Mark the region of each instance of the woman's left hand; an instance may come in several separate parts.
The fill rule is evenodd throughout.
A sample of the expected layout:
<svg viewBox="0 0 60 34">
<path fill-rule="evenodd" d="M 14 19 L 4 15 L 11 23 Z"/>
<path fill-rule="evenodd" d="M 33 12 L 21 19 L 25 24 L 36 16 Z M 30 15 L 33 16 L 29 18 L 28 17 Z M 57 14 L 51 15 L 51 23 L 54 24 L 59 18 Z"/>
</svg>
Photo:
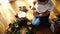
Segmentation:
<svg viewBox="0 0 60 34">
<path fill-rule="evenodd" d="M 39 16 L 39 14 L 35 12 L 33 12 L 34 17 L 35 16 Z"/>
</svg>

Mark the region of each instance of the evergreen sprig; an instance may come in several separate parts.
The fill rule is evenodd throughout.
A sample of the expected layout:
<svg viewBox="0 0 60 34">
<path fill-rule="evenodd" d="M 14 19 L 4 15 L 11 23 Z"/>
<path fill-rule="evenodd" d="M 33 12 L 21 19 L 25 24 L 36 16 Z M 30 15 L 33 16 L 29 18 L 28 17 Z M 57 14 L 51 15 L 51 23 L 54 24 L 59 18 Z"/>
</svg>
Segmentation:
<svg viewBox="0 0 60 34">
<path fill-rule="evenodd" d="M 21 7 L 19 7 L 21 11 L 26 12 L 29 10 L 24 6 Z"/>
</svg>

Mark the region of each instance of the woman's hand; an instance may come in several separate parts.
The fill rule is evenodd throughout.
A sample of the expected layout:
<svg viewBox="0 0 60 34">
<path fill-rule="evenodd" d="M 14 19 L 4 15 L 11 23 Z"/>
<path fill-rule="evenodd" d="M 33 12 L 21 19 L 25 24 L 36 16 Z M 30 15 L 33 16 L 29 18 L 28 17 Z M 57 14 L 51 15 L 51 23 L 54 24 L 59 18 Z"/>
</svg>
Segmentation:
<svg viewBox="0 0 60 34">
<path fill-rule="evenodd" d="M 40 14 L 38 15 L 41 16 L 46 16 L 51 12 L 47 10 L 47 11 Z"/>
<path fill-rule="evenodd" d="M 39 16 L 38 12 L 37 14 L 35 10 L 33 13 L 34 16 Z"/>
</svg>

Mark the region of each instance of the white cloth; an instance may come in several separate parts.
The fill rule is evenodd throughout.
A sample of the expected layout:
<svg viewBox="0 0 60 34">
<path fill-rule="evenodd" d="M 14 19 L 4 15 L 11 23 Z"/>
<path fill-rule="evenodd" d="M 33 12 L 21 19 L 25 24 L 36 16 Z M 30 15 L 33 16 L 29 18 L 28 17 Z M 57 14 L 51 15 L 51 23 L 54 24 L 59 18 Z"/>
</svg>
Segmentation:
<svg viewBox="0 0 60 34">
<path fill-rule="evenodd" d="M 50 28 L 53 33 L 54 31 L 54 24 L 55 22 L 50 19 L 49 20 L 49 21 L 51 24 Z"/>
<path fill-rule="evenodd" d="M 50 28 L 53 33 L 54 31 L 54 24 L 51 24 Z"/>
<path fill-rule="evenodd" d="M 22 18 L 26 17 L 26 13 L 22 11 L 18 13 L 18 17 L 21 18 Z"/>
<path fill-rule="evenodd" d="M 37 3 L 34 7 L 35 7 L 37 12 L 40 13 L 42 13 L 46 11 L 46 10 L 50 11 L 53 10 L 54 4 L 53 6 L 52 0 L 49 0 L 47 4 L 43 5 Z"/>
</svg>

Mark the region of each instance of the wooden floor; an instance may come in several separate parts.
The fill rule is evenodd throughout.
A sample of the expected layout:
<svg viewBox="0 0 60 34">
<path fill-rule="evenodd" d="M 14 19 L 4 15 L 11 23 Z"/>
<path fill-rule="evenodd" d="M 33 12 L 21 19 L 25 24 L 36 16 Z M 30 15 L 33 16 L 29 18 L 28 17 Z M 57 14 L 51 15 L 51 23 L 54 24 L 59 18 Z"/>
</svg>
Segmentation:
<svg viewBox="0 0 60 34">
<path fill-rule="evenodd" d="M 34 34 L 53 34 L 51 30 L 49 29 L 51 28 L 43 28 L 45 29 L 40 29 L 38 30 L 34 29 Z"/>
</svg>

